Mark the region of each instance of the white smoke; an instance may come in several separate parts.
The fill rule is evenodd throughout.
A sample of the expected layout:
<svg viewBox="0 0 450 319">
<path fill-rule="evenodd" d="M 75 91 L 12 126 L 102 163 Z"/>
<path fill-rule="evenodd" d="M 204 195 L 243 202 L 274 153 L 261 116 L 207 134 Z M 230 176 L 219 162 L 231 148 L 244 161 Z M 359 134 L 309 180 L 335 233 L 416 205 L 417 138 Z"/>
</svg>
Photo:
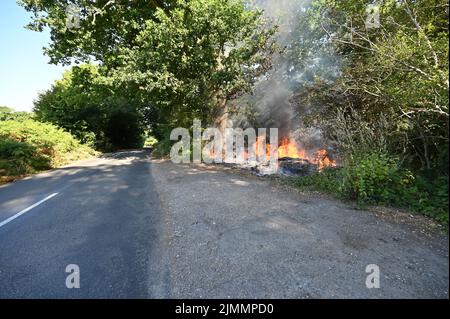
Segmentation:
<svg viewBox="0 0 450 319">
<path fill-rule="evenodd" d="M 338 76 L 340 67 L 339 58 L 330 50 L 319 50 L 299 57 L 292 53 L 295 47 L 301 47 L 302 43 L 313 40 L 320 43 L 320 39 L 310 39 L 315 35 L 303 27 L 311 0 L 257 0 L 253 3 L 264 12 L 265 16 L 274 21 L 280 27 L 276 40 L 280 48 L 284 49 L 281 53 L 274 56 L 273 61 L 273 69 L 255 85 L 254 92 L 243 96 L 233 103 L 237 111 L 232 118 L 233 123 L 238 126 L 278 127 L 280 136 L 290 136 L 301 140 L 302 144 L 322 144 L 320 129 L 304 128 L 302 121 L 302 115 L 309 112 L 311 106 L 301 105 L 296 97 L 309 85 L 313 83 L 318 78 L 326 82 L 333 81 Z M 254 113 L 254 118 L 249 118 L 247 112 L 239 112 L 239 109 L 246 109 L 250 107 Z M 319 104 L 313 107 L 321 107 Z M 291 53 L 287 53 L 290 49 Z"/>
</svg>

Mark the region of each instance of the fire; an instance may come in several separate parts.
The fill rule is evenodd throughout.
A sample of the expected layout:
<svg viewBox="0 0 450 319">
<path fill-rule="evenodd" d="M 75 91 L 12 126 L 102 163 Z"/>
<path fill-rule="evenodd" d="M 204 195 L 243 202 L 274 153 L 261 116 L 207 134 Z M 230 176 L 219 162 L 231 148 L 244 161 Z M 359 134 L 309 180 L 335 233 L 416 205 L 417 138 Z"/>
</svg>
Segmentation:
<svg viewBox="0 0 450 319">
<path fill-rule="evenodd" d="M 259 136 L 258 136 L 255 143 L 252 147 L 257 158 L 259 158 L 263 156 L 265 152 L 266 158 L 268 160 L 269 160 L 271 156 L 271 145 L 265 141 L 265 137 Z M 265 149 L 264 147 L 265 145 Z"/>
<path fill-rule="evenodd" d="M 279 158 L 288 157 L 297 159 L 300 158 L 306 159 L 307 158 L 305 150 L 301 149 L 298 144 L 294 140 L 286 138 L 283 138 L 279 147 L 278 148 L 278 156 Z"/>
<path fill-rule="evenodd" d="M 316 152 L 316 158 L 315 162 L 317 163 L 319 171 L 327 167 L 336 167 L 336 162 L 329 158 L 328 153 L 326 150 L 323 149 Z"/>
<path fill-rule="evenodd" d="M 311 153 L 307 152 L 307 150 L 303 148 L 293 139 L 283 138 L 280 143 L 277 150 L 278 154 L 278 158 L 283 158 L 304 159 L 309 161 L 312 163 L 317 165 L 319 171 L 327 167 L 336 167 L 336 162 L 329 157 L 328 151 L 324 149 Z M 264 141 L 262 139 L 258 138 L 254 146 L 253 146 L 257 155 L 261 154 L 261 150 L 263 150 Z M 268 160 L 271 155 L 275 150 L 270 144 L 266 144 L 266 154 Z"/>
<path fill-rule="evenodd" d="M 301 159 L 306 160 L 316 165 L 318 170 L 320 171 L 327 167 L 336 167 L 336 163 L 325 149 L 321 149 L 315 152 L 309 152 L 293 139 L 287 138 L 282 138 L 277 148 L 269 143 L 266 142 L 266 138 L 262 136 L 258 136 L 254 144 L 250 146 L 252 149 L 257 159 L 264 159 L 264 154 L 267 161 L 269 161 L 272 155 L 276 152 L 278 152 L 278 159 L 284 158 Z M 242 157 L 245 161 L 249 160 L 249 155 L 246 149 L 243 152 Z M 215 157 L 214 151 L 210 149 L 209 154 L 211 158 Z"/>
</svg>

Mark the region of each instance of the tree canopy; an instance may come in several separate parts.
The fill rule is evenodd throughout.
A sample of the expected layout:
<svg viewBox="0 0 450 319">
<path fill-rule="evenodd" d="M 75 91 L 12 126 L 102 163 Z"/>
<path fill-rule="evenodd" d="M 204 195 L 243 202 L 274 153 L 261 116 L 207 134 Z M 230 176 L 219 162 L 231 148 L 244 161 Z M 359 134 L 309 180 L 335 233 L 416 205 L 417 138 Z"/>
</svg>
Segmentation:
<svg viewBox="0 0 450 319">
<path fill-rule="evenodd" d="M 340 59 L 341 65 L 339 75 L 333 82 L 312 82 L 308 89 L 301 92 L 304 103 L 326 105 L 316 113 L 322 119 L 330 119 L 331 132 L 335 126 L 336 112 L 345 109 L 344 116 L 352 117 L 351 113 L 359 113 L 354 122 L 370 123 L 372 130 L 382 130 L 391 152 L 402 155 L 404 161 L 415 168 L 434 169 L 438 167 L 441 172 L 448 172 L 448 93 L 449 89 L 448 72 L 448 2 L 443 0 L 393 1 L 377 2 L 376 11 L 374 17 L 379 21 L 372 21 L 368 11 L 369 1 L 356 0 L 348 1 L 318 0 L 312 2 L 309 18 L 299 25 L 304 35 L 306 29 L 311 35 L 299 39 L 289 52 L 298 63 L 303 63 L 318 50 L 329 50 Z M 381 118 L 387 119 L 388 128 L 379 123 Z"/>
<path fill-rule="evenodd" d="M 216 113 L 221 101 L 235 97 L 249 89 L 256 78 L 270 68 L 270 57 L 276 47 L 272 39 L 275 30 L 263 17 L 261 11 L 247 6 L 243 0 L 143 1 L 99 1 L 94 3 L 85 1 L 22 1 L 22 6 L 35 14 L 30 28 L 40 31 L 45 27 L 51 27 L 52 42 L 46 52 L 54 63 L 60 62 L 65 63 L 72 59 L 81 60 L 95 59 L 100 63 L 102 76 L 105 83 L 133 101 L 152 126 L 154 132 L 160 137 L 170 128 L 191 123 L 194 117 L 210 121 Z M 81 19 L 78 28 L 71 29 L 67 27 L 68 12 L 64 8 L 73 5 L 80 9 Z"/>
<path fill-rule="evenodd" d="M 136 37 L 145 27 L 147 19 L 155 19 L 155 11 L 159 8 L 169 12 L 175 5 L 177 0 L 101 0 L 97 1 L 79 0 L 18 0 L 19 4 L 34 15 L 32 20 L 27 26 L 30 30 L 41 31 L 46 27 L 50 28 L 52 43 L 44 50 L 50 58 L 52 63 L 70 64 L 72 58 L 85 62 L 93 58 L 109 65 L 116 65 L 118 57 L 119 50 L 124 47 L 132 48 L 135 44 Z"/>
<path fill-rule="evenodd" d="M 133 102 L 118 94 L 114 88 L 106 85 L 102 82 L 102 77 L 99 72 L 99 67 L 91 64 L 85 64 L 80 66 L 76 66 L 64 73 L 62 79 L 56 81 L 52 88 L 41 94 L 35 102 L 34 112 L 39 120 L 53 123 L 68 130 L 83 142 L 94 145 L 100 149 L 107 150 L 115 148 L 130 148 L 142 146 L 143 141 L 144 125 L 143 119 Z"/>
</svg>

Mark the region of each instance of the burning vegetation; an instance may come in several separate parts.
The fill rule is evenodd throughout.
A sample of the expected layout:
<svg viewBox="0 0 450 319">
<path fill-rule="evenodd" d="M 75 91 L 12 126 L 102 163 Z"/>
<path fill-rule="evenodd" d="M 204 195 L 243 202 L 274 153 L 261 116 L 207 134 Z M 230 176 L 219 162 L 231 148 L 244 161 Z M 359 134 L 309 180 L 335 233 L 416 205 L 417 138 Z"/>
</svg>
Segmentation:
<svg viewBox="0 0 450 319">
<path fill-rule="evenodd" d="M 336 156 L 331 148 L 328 150 L 324 148 L 316 148 L 313 150 L 308 150 L 293 138 L 281 138 L 280 142 L 276 145 L 270 144 L 264 136 L 259 136 L 253 144 L 247 146 L 241 153 L 237 154 L 235 163 L 243 167 L 248 167 L 260 174 L 264 175 L 273 173 L 277 173 L 285 175 L 308 175 L 315 172 L 321 171 L 325 168 L 338 166 Z M 273 165 L 275 160 L 276 171 L 267 169 L 270 164 Z M 212 150 L 209 154 L 211 158 L 219 158 Z M 221 160 L 223 160 L 224 156 L 220 156 Z M 224 162 L 229 163 L 225 158 Z"/>
</svg>

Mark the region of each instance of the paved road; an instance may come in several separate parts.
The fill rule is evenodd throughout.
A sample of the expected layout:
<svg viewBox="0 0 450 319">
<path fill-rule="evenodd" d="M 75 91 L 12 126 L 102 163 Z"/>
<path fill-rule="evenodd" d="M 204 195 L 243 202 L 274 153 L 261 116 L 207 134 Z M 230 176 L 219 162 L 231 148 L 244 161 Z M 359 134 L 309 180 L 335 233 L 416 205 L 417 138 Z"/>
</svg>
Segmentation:
<svg viewBox="0 0 450 319">
<path fill-rule="evenodd" d="M 269 181 L 223 168 L 177 165 L 164 161 L 151 160 L 147 151 L 117 153 L 81 162 L 0 187 L 0 223 L 53 194 L 54 196 L 0 227 L 0 298 L 162 298 L 166 297 L 329 298 L 435 298 L 448 298 L 448 236 L 424 230 L 422 218 L 406 222 L 377 216 L 370 212 L 353 209 L 339 202 L 311 195 L 289 192 Z M 380 289 L 367 289 L 365 268 L 368 264 L 377 264 L 380 269 Z M 80 267 L 80 289 L 68 289 L 65 284 L 67 274 L 65 269 L 71 263 Z"/>
<path fill-rule="evenodd" d="M 0 297 L 29 297 L 33 298 L 50 297 L 123 298 L 164 297 L 167 291 L 162 284 L 165 269 L 161 263 L 161 209 L 151 177 L 147 154 L 142 152 L 114 154 L 103 158 L 84 161 L 75 166 L 66 167 L 11 184 L 0 188 L 0 221 L 53 193 L 59 194 L 0 228 Z M 80 269 L 80 289 L 67 289 L 65 284 L 66 276 L 65 267 L 70 264 L 77 264 Z"/>
</svg>

